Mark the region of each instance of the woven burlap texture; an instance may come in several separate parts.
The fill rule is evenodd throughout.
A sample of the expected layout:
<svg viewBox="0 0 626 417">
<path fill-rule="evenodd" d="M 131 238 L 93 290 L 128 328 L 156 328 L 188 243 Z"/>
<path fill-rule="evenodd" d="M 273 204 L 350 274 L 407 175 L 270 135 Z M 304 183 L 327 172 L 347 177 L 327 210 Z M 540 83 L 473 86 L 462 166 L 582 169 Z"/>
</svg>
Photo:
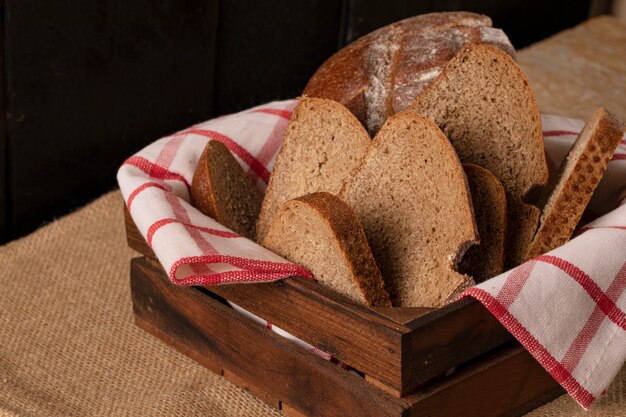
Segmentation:
<svg viewBox="0 0 626 417">
<path fill-rule="evenodd" d="M 105 195 L 85 208 L 44 227 L 32 235 L 0 248 L 0 415 L 15 416 L 255 416 L 280 416 L 279 412 L 165 345 L 134 325 L 129 286 L 129 260 L 136 254 L 126 247 L 121 195 L 116 192 Z"/>
<path fill-rule="evenodd" d="M 0 248 L 0 416 L 225 416 L 280 416 L 279 412 L 140 330 L 134 325 L 129 290 L 129 261 L 134 253 L 126 247 L 121 195 L 113 191 L 74 213 L 46 226 L 29 236 Z M 569 397 L 564 396 L 529 415 L 534 416 L 626 416 L 626 372 L 622 371 L 605 397 L 593 405 L 591 412 L 585 413 Z"/>
</svg>

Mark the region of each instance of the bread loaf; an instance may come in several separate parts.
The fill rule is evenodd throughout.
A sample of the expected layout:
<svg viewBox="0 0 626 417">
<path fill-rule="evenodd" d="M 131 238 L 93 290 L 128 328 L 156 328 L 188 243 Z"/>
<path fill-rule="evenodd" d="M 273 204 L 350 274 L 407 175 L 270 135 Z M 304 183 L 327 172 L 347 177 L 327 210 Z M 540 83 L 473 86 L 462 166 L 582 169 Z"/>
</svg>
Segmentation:
<svg viewBox="0 0 626 417">
<path fill-rule="evenodd" d="M 261 243 L 269 249 L 291 261 L 300 264 L 312 272 L 318 282 L 357 303 L 370 306 L 390 307 L 389 295 L 385 289 L 379 270 L 373 258 L 360 222 L 352 209 L 337 197 L 325 192 L 317 192 L 288 201 L 280 209 L 274 218 L 265 237 Z"/>
<path fill-rule="evenodd" d="M 491 27 L 492 23 L 489 17 L 469 12 L 441 12 L 421 15 L 403 20 L 381 28 L 358 39 L 333 55 L 317 70 L 308 83 L 304 91 L 305 95 L 331 99 L 342 103 L 365 125 L 372 136 L 389 116 L 406 108 L 423 88 L 435 79 L 449 60 L 467 43 L 486 43 L 494 45 L 514 56 L 514 50 L 503 31 Z"/>
<path fill-rule="evenodd" d="M 482 282 L 499 274 L 504 271 L 504 259 L 507 217 L 506 212 L 506 198 L 504 188 L 498 179 L 489 171 L 475 164 L 464 164 L 463 167 L 467 177 L 470 191 L 480 240 L 480 244 L 469 248 L 459 265 L 459 272 L 469 275 L 478 283 Z"/>
<path fill-rule="evenodd" d="M 225 145 L 218 141 L 213 140 L 208 142 L 200 158 L 192 179 L 191 192 L 192 204 L 203 213 L 217 221 L 240 235 L 251 239 L 255 238 L 255 223 L 259 213 L 263 196 L 257 187 L 244 171 Z"/>
<path fill-rule="evenodd" d="M 597 109 L 587 122 L 562 164 L 558 174 L 551 182 L 549 195 L 540 220 L 540 226 L 529 248 L 525 258 L 530 259 L 547 252 L 563 244 L 569 240 L 584 211 L 610 160 L 624 133 L 625 125 L 616 117 L 602 107 Z"/>
<path fill-rule="evenodd" d="M 517 265 L 523 260 L 538 225 L 540 210 L 535 206 L 526 202 L 529 192 L 535 188 L 544 185 L 548 178 L 540 116 L 527 79 L 513 59 L 499 49 L 489 45 L 479 44 L 469 44 L 451 60 L 437 80 L 420 93 L 409 110 L 422 115 L 435 122 L 450 140 L 462 161 L 479 165 L 491 171 L 503 185 L 506 193 L 508 217 L 507 238 L 507 266 Z"/>
<path fill-rule="evenodd" d="M 408 113 L 399 113 L 389 118 L 377 135 L 357 171 L 348 179 L 339 196 L 354 208 L 360 220 L 394 306 L 437 307 L 450 300 L 460 291 L 472 283 L 470 278 L 457 272 L 454 268 L 467 248 L 479 241 L 466 178 L 459 160 L 450 143 L 436 125 L 419 115 Z"/>
<path fill-rule="evenodd" d="M 285 135 L 282 146 L 277 157 L 263 201 L 257 225 L 257 240 L 261 241 L 266 232 L 273 217 L 284 202 L 313 192 L 322 191 L 337 194 L 344 180 L 354 169 L 362 158 L 371 142 L 370 137 L 356 118 L 341 104 L 329 100 L 303 97 L 294 111 Z"/>
</svg>

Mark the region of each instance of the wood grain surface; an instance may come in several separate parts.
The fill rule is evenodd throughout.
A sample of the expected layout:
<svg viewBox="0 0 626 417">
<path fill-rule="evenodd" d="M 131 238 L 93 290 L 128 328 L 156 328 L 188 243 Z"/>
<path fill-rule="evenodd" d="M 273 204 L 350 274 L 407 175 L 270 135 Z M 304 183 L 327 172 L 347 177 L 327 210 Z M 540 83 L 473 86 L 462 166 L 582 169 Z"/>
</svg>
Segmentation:
<svg viewBox="0 0 626 417">
<path fill-rule="evenodd" d="M 256 391 L 262 391 L 264 397 L 277 398 L 309 416 L 345 416 L 350 415 L 368 417 L 405 416 L 409 407 L 405 401 L 388 396 L 381 390 L 374 389 L 362 378 L 344 370 L 338 366 L 309 352 L 245 317 L 215 299 L 192 287 L 176 287 L 169 283 L 166 276 L 158 267 L 144 259 L 138 258 L 133 260 L 131 268 L 131 285 L 134 312 L 139 326 L 172 345 L 204 366 L 218 373 L 234 374 L 236 382 L 247 381 L 243 385 Z"/>
<path fill-rule="evenodd" d="M 598 106 L 604 106 L 623 120 L 626 120 L 626 49 L 626 24 L 613 17 L 601 16 L 590 20 L 570 30 L 566 30 L 522 50 L 518 54 L 518 62 L 528 77 L 536 97 L 541 112 L 561 115 L 583 119 L 587 119 Z"/>
<path fill-rule="evenodd" d="M 467 298 L 438 309 L 405 308 L 372 309 L 355 304 L 315 282 L 300 278 L 290 278 L 268 283 L 209 286 L 206 290 L 223 298 L 260 317 L 359 370 L 388 391 L 400 396 L 410 394 L 433 378 L 443 374 L 451 368 L 481 355 L 511 340 L 512 336 L 477 300 Z M 147 257 L 157 270 L 161 268 L 152 251 L 140 234 L 126 209 L 125 216 L 128 245 Z"/>
<path fill-rule="evenodd" d="M 197 361 L 214 372 L 218 373 L 273 405 L 284 409 L 287 416 L 393 416 L 397 417 L 442 415 L 449 416 L 489 416 L 518 415 L 559 395 L 563 390 L 552 378 L 523 348 L 516 344 L 505 346 L 484 356 L 480 360 L 458 367 L 448 376 L 439 378 L 410 395 L 399 398 L 362 377 L 316 356 L 229 308 L 220 298 L 211 297 L 203 290 L 191 287 L 180 287 L 170 284 L 159 266 L 147 258 L 135 258 L 131 265 L 131 289 L 136 322 L 139 326 Z"/>
</svg>

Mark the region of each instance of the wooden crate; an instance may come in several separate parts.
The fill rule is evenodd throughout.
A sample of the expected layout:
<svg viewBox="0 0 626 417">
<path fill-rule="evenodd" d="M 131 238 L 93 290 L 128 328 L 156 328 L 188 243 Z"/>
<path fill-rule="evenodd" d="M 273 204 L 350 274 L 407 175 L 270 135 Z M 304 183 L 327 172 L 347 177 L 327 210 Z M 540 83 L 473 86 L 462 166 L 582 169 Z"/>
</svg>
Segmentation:
<svg viewBox="0 0 626 417">
<path fill-rule="evenodd" d="M 315 283 L 304 279 L 291 278 L 272 283 L 215 286 L 210 288 L 180 287 L 172 284 L 128 215 L 127 234 L 129 246 L 144 255 L 131 262 L 131 290 L 136 322 L 141 327 L 213 371 L 220 374 L 291 416 L 489 416 L 520 415 L 560 395 L 563 390 L 552 378 L 476 300 L 464 299 L 439 309 L 405 308 L 367 308 L 355 305 Z M 224 300 L 232 302 L 346 363 L 355 371 L 350 372 L 307 351 L 232 309 Z"/>
</svg>

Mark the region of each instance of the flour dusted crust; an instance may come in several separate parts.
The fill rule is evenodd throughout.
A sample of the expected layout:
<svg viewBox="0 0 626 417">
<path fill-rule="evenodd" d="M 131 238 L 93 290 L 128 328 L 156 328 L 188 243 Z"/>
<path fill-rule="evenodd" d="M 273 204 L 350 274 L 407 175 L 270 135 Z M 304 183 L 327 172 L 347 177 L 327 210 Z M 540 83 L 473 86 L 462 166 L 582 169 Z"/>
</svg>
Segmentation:
<svg viewBox="0 0 626 417">
<path fill-rule="evenodd" d="M 449 60 L 467 43 L 487 43 L 498 47 L 514 57 L 514 49 L 502 30 L 491 27 L 492 23 L 489 17 L 469 12 L 444 12 L 420 15 L 388 25 L 358 39 L 335 54 L 324 63 L 311 78 L 304 91 L 306 95 L 331 99 L 342 103 L 364 124 L 373 136 L 389 116 L 406 108 L 421 90 L 435 79 Z"/>
</svg>

